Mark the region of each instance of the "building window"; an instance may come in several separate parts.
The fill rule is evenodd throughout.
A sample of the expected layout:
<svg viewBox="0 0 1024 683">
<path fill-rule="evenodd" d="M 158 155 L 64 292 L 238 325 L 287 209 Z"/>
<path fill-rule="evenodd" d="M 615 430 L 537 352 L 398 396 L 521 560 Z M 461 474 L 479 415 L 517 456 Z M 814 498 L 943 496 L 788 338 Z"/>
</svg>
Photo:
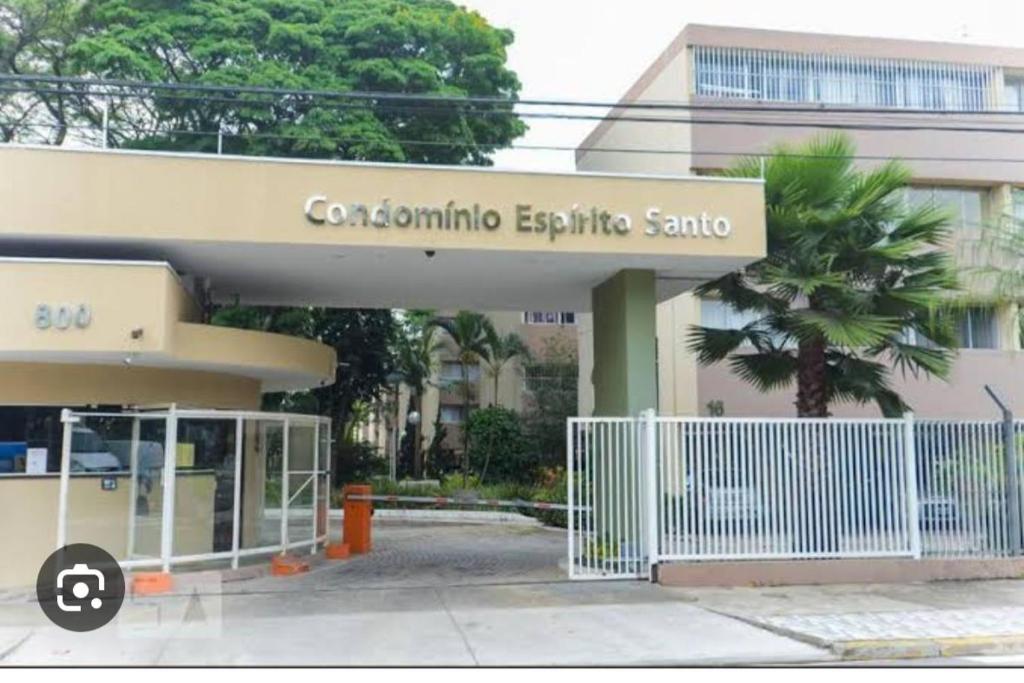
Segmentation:
<svg viewBox="0 0 1024 683">
<path fill-rule="evenodd" d="M 971 307 L 964 310 L 959 317 L 958 324 L 958 335 L 961 348 L 972 349 L 997 349 L 997 323 L 995 314 L 993 309 L 985 307 Z"/>
<path fill-rule="evenodd" d="M 443 361 L 440 370 L 440 379 L 442 383 L 447 384 L 455 383 L 463 381 L 463 375 L 462 364 L 457 361 Z M 479 382 L 480 378 L 480 366 L 477 364 L 467 364 L 466 368 L 469 382 L 474 383 Z"/>
<path fill-rule="evenodd" d="M 842 55 L 788 53 L 734 48 L 695 46 L 693 50 L 694 91 L 696 95 L 769 101 L 814 103 L 915 109 L 976 111 L 990 109 L 994 67 L 906 60 L 888 60 Z"/>
<path fill-rule="evenodd" d="M 440 421 L 444 424 L 462 424 L 464 421 L 465 413 L 464 406 L 456 405 L 446 405 L 442 404 L 440 407 Z"/>
<path fill-rule="evenodd" d="M 760 319 L 763 315 L 755 311 L 740 312 L 729 305 L 717 299 L 701 299 L 701 326 L 716 329 L 738 330 L 750 323 Z"/>
<path fill-rule="evenodd" d="M 1024 189 L 1018 188 L 1014 188 L 1012 192 L 1012 199 L 1013 207 L 1012 209 L 1014 218 L 1019 221 L 1024 222 Z"/>
<path fill-rule="evenodd" d="M 526 324 L 547 325 L 572 325 L 576 324 L 575 312 L 543 312 L 531 311 L 524 313 L 524 321 Z"/>
<path fill-rule="evenodd" d="M 907 190 L 906 196 L 909 205 L 914 208 L 924 205 L 934 205 L 947 209 L 952 215 L 953 227 L 961 227 L 976 228 L 981 226 L 983 218 L 983 207 L 986 190 L 974 188 L 912 187 Z"/>
<path fill-rule="evenodd" d="M 1024 78 L 1018 77 L 1016 78 L 1007 78 L 1004 85 L 1005 103 L 1005 108 L 1010 111 L 1020 112 L 1024 110 Z"/>
</svg>

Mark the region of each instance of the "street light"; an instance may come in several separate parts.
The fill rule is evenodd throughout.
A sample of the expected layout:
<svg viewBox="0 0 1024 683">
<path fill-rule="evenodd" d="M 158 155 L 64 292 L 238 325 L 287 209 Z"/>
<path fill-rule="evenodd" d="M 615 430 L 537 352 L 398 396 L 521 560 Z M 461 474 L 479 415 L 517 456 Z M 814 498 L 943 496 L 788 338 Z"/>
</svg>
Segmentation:
<svg viewBox="0 0 1024 683">
<path fill-rule="evenodd" d="M 389 464 L 389 479 L 394 483 L 397 479 L 398 440 L 399 404 L 400 386 L 404 378 L 403 375 L 397 372 L 391 372 L 386 377 L 386 382 L 392 389 L 394 400 L 394 417 L 392 424 L 391 442 Z"/>
</svg>

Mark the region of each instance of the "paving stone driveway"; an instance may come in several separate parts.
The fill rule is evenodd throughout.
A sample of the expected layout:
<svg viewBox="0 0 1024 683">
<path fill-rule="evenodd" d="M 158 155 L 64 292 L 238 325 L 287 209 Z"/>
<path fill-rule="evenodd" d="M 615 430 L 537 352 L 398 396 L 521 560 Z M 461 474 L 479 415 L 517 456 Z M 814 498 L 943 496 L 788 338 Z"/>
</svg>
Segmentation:
<svg viewBox="0 0 1024 683">
<path fill-rule="evenodd" d="M 566 555 L 566 538 L 564 530 L 518 525 L 478 525 L 443 523 L 399 523 L 374 522 L 372 552 L 343 561 L 326 562 L 315 567 L 309 575 L 291 578 L 286 582 L 271 578 L 246 583 L 250 589 L 271 588 L 287 583 L 292 590 L 299 584 L 309 584 L 318 589 L 343 588 L 394 588 L 552 581 L 567 580 L 563 562 Z"/>
</svg>

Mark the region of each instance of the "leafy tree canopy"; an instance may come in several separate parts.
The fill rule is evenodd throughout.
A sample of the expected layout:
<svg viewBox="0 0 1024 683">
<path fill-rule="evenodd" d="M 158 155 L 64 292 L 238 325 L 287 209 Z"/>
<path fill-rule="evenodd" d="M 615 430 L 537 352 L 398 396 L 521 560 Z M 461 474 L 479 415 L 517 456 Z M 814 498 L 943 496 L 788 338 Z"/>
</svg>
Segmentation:
<svg viewBox="0 0 1024 683">
<path fill-rule="evenodd" d="M 77 74 L 132 80 L 225 86 L 262 86 L 294 90 L 375 91 L 412 95 L 488 96 L 514 100 L 521 86 L 515 74 L 505 66 L 506 50 L 513 40 L 512 32 L 491 26 L 481 15 L 443 0 L 86 0 L 80 15 L 81 34 L 70 49 Z M 123 145 L 212 151 L 216 146 L 216 131 L 225 130 L 225 151 L 247 154 L 340 158 L 418 163 L 489 164 L 489 154 L 521 135 L 526 127 L 505 105 L 493 105 L 493 116 L 467 115 L 460 104 L 353 100 L 337 98 L 245 94 L 243 105 L 233 98 L 186 91 L 148 96 L 145 101 L 116 97 L 111 100 L 117 128 L 112 141 Z"/>
</svg>

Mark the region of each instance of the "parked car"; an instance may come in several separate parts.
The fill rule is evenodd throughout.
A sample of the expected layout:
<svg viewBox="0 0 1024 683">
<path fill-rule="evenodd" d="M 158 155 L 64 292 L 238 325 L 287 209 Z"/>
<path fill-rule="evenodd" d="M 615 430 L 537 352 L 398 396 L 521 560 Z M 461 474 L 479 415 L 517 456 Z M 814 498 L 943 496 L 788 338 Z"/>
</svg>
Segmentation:
<svg viewBox="0 0 1024 683">
<path fill-rule="evenodd" d="M 73 427 L 70 460 L 70 469 L 74 472 L 115 472 L 123 469 L 119 460 L 112 452 L 108 444 L 93 430 L 81 425 L 77 425 Z"/>
<path fill-rule="evenodd" d="M 688 475 L 686 481 L 687 496 L 693 496 L 697 507 L 696 521 L 699 529 L 700 519 L 716 525 L 731 522 L 754 522 L 762 515 L 762 506 L 756 488 L 748 484 L 736 481 L 726 470 L 715 469 L 696 476 L 692 474 Z"/>
<path fill-rule="evenodd" d="M 960 515 L 957 501 L 952 496 L 924 493 L 919 498 L 919 512 L 921 527 L 928 529 L 947 529 L 955 527 L 958 523 Z"/>
</svg>

